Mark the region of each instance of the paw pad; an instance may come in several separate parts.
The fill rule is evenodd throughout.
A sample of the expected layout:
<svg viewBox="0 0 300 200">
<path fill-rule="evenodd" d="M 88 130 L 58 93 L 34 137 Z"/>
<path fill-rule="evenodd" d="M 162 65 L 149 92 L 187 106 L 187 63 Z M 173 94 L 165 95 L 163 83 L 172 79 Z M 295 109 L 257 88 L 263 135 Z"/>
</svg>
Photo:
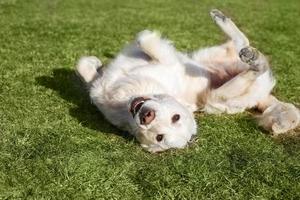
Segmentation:
<svg viewBox="0 0 300 200">
<path fill-rule="evenodd" d="M 253 65 L 254 63 L 258 58 L 259 53 L 258 52 L 255 48 L 251 47 L 246 47 L 242 49 L 241 49 L 239 53 L 239 56 L 242 61 L 250 65 Z"/>
</svg>

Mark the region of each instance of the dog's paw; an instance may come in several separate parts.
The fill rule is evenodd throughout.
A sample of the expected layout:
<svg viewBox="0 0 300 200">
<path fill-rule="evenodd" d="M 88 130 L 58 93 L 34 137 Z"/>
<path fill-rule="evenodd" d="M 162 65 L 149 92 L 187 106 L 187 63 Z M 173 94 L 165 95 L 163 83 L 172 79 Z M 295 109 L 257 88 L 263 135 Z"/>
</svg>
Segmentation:
<svg viewBox="0 0 300 200">
<path fill-rule="evenodd" d="M 137 44 L 141 47 L 145 46 L 149 46 L 147 45 L 150 44 L 154 42 L 156 42 L 160 40 L 160 34 L 158 32 L 154 31 L 144 30 L 137 34 L 137 38 L 136 40 Z"/>
<path fill-rule="evenodd" d="M 293 104 L 281 102 L 272 106 L 271 106 L 265 110 L 261 117 L 259 117 L 259 124 L 263 126 L 264 128 L 273 132 L 275 136 L 281 134 L 285 133 L 296 128 L 300 123 L 300 112 Z"/>
<path fill-rule="evenodd" d="M 84 57 L 80 58 L 76 66 L 76 72 L 77 74 L 84 82 L 88 83 L 92 81 L 99 72 L 99 69 L 101 69 L 102 65 L 101 61 L 96 57 L 94 56 L 87 56 L 89 57 Z"/>
<path fill-rule="evenodd" d="M 221 22 L 225 22 L 227 18 L 221 11 L 217 9 L 214 9 L 210 11 L 210 14 L 212 18 L 216 23 Z"/>
<path fill-rule="evenodd" d="M 240 59 L 244 62 L 248 64 L 253 68 L 250 69 L 255 70 L 259 70 L 255 68 L 255 64 L 254 64 L 255 62 L 258 58 L 259 54 L 258 50 L 252 47 L 248 46 L 249 47 L 246 47 L 240 50 L 239 55 Z"/>
</svg>

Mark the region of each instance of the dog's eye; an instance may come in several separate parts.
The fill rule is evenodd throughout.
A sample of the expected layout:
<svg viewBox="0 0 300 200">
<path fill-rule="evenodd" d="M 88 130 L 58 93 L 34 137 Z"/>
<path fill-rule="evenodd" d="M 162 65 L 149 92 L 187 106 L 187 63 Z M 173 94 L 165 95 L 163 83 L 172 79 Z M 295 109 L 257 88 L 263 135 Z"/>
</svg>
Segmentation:
<svg viewBox="0 0 300 200">
<path fill-rule="evenodd" d="M 178 114 L 174 114 L 176 115 L 173 115 L 172 119 L 172 123 L 173 123 L 177 122 L 180 118 L 180 115 Z"/>
<path fill-rule="evenodd" d="M 156 140 L 159 142 L 163 140 L 164 135 L 160 134 L 159 133 L 156 137 Z"/>
</svg>

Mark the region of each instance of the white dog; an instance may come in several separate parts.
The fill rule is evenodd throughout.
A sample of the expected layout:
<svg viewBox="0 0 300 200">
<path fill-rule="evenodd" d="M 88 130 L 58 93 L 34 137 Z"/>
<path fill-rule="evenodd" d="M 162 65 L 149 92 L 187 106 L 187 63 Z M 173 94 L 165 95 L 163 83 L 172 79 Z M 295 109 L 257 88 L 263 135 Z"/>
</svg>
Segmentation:
<svg viewBox="0 0 300 200">
<path fill-rule="evenodd" d="M 236 26 L 232 21 L 217 10 L 212 10 L 210 14 L 218 26 L 228 35 L 231 40 L 223 45 L 202 49 L 187 55 L 177 51 L 168 40 L 162 39 L 158 33 L 145 30 L 138 34 L 136 40 L 122 50 L 119 54 L 107 67 L 103 68 L 101 62 L 95 57 L 84 57 L 79 60 L 77 67 L 77 72 L 81 78 L 88 86 L 92 101 L 112 124 L 133 134 L 141 144 L 143 148 L 151 152 L 163 151 L 170 148 L 184 148 L 196 132 L 197 127 L 192 113 L 200 109 L 208 113 L 235 113 L 242 112 L 246 109 L 255 108 L 262 112 L 259 121 L 260 125 L 276 134 L 284 133 L 297 127 L 300 122 L 300 112 L 294 105 L 281 102 L 270 94 L 275 82 L 268 63 L 264 55 L 250 46 L 247 38 Z"/>
</svg>

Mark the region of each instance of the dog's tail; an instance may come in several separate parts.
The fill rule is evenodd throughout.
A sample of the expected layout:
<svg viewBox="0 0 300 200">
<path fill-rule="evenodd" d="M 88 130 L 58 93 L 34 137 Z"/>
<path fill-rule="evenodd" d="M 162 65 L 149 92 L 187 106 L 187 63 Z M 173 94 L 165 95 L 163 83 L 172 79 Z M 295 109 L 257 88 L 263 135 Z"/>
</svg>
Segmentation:
<svg viewBox="0 0 300 200">
<path fill-rule="evenodd" d="M 76 72 L 79 77 L 80 77 L 82 81 L 88 85 L 92 83 L 100 74 L 101 76 L 101 70 L 102 64 L 100 60 L 96 57 L 94 56 L 90 56 L 88 57 L 81 57 L 78 62 L 76 66 Z"/>
</svg>

